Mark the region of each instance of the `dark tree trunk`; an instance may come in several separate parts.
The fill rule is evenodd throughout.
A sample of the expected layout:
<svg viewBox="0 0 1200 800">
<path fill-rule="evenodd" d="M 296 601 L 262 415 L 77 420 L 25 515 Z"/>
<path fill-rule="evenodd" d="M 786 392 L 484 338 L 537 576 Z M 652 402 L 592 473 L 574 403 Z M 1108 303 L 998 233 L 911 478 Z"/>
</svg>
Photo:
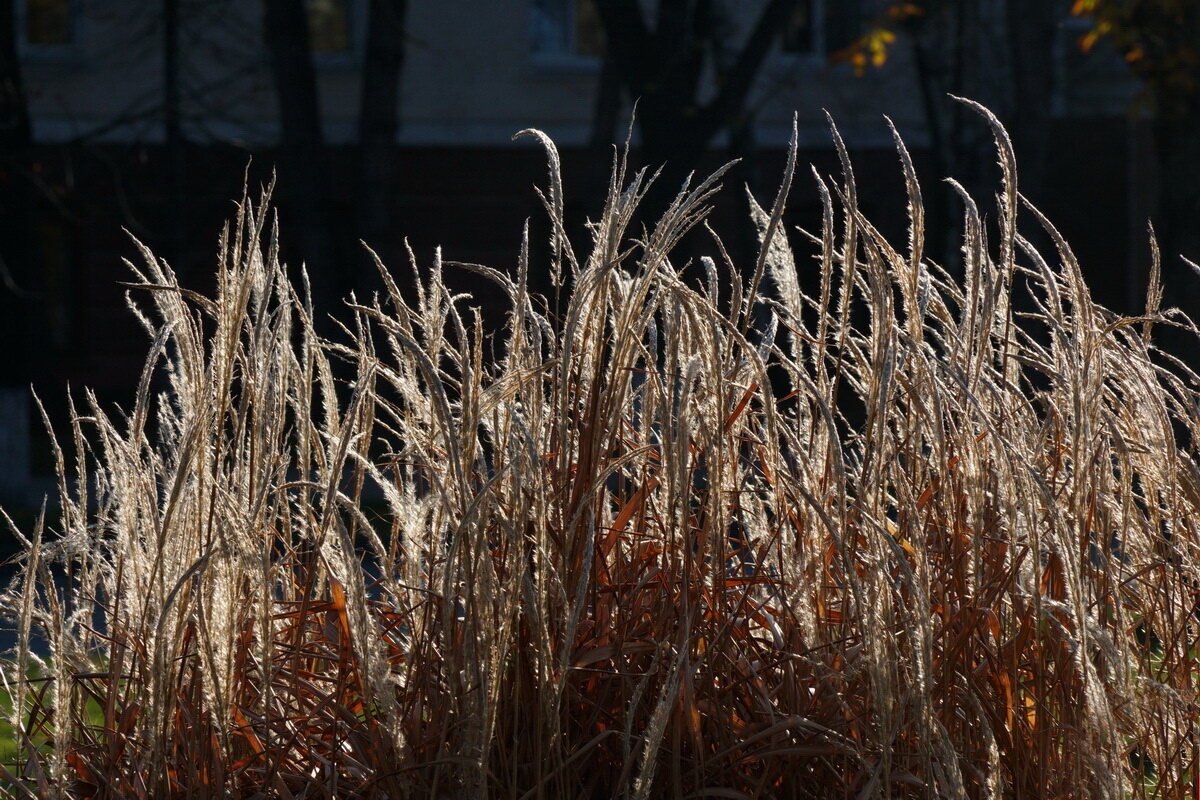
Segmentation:
<svg viewBox="0 0 1200 800">
<path fill-rule="evenodd" d="M 1177 285 L 1195 286 L 1196 278 L 1182 262 L 1180 256 L 1200 264 L 1200 181 L 1196 180 L 1200 172 L 1200 98 L 1192 98 L 1186 103 L 1177 103 L 1172 114 L 1161 114 L 1154 127 L 1159 163 L 1159 217 L 1157 227 L 1164 259 L 1164 273 L 1176 275 Z M 1192 307 L 1184 310 L 1194 313 L 1198 292 L 1193 288 L 1187 293 Z"/>
<path fill-rule="evenodd" d="M 759 236 L 744 189 L 749 189 L 759 203 L 769 203 L 772 198 L 770 194 L 777 186 L 769 186 L 770 182 L 779 180 L 777 175 L 771 175 L 769 180 L 762 175 L 758 157 L 758 145 L 752 120 L 748 119 L 730 130 L 729 144 L 725 156 L 727 160 L 737 162 L 728 174 L 727 182 L 733 192 L 740 212 L 736 216 L 736 225 L 731 229 L 735 238 L 724 243 L 735 252 L 734 258 L 747 263 L 757 254 L 759 246 Z"/>
<path fill-rule="evenodd" d="M 164 174 L 168 214 L 166 255 L 178 270 L 184 240 L 183 223 L 184 218 L 183 151 L 184 144 L 181 121 L 180 26 L 180 0 L 163 0 L 163 87 L 165 144 L 167 167 Z"/>
<path fill-rule="evenodd" d="M 27 104 L 23 89 L 17 47 L 15 0 L 1 0 L 0 5 L 0 147 L 5 155 L 22 151 L 30 144 L 30 123 Z"/>
<path fill-rule="evenodd" d="M 679 124 L 680 112 L 668 112 L 660 115 L 639 106 L 640 121 L 638 125 L 641 136 L 641 161 L 652 171 L 661 170 L 655 182 L 648 190 L 642 205 L 641 221 L 650 226 L 657 221 L 682 188 L 689 175 L 697 171 L 704 159 L 711 137 L 687 129 Z"/>
<path fill-rule="evenodd" d="M 1159 97 L 1160 106 L 1157 119 L 1152 123 L 1157 165 L 1157 210 L 1153 222 L 1162 257 L 1162 275 L 1166 288 L 1166 305 L 1178 307 L 1194 318 L 1200 313 L 1200 281 L 1183 259 L 1200 264 L 1200 183 L 1195 179 L 1200 173 L 1200 99 L 1190 98 L 1164 104 Z M 1185 332 L 1169 327 L 1156 330 L 1157 344 L 1185 361 L 1195 361 L 1195 338 Z"/>
<path fill-rule="evenodd" d="M 943 118 L 944 93 L 940 92 L 928 48 L 918 29 L 914 26 L 910 30 L 914 69 L 921 98 L 924 119 L 929 138 L 935 181 L 926 194 L 927 254 L 948 267 L 952 262 L 955 243 L 950 239 L 950 201 L 951 189 L 942 181 L 950 176 L 952 157 L 947 139 L 947 133 Z"/>
<path fill-rule="evenodd" d="M 399 250 L 394 217 L 394 199 L 396 138 L 399 127 L 399 93 L 405 50 L 407 0 L 370 0 L 368 19 L 366 50 L 363 67 L 359 124 L 360 166 L 360 182 L 358 216 L 359 237 L 379 255 L 384 264 L 394 269 Z M 356 288 L 361 294 L 376 284 L 372 260 L 368 257 L 358 260 L 362 266 L 355 280 Z"/>
<path fill-rule="evenodd" d="M 618 133 L 617 129 L 620 119 L 623 99 L 621 78 L 612 55 L 606 52 L 602 60 L 600 72 L 598 76 L 588 148 L 584 213 L 590 218 L 596 218 L 602 213 L 608 184 L 612 144 L 617 143 Z"/>
<path fill-rule="evenodd" d="M 697 95 L 703 74 L 706 30 L 699 24 L 702 20 L 688 17 L 696 11 L 682 8 L 688 4 L 679 0 L 660 0 L 659 19 L 652 47 L 656 52 L 667 54 L 643 81 L 637 113 L 643 163 L 653 170 L 662 168 L 661 175 L 646 195 L 644 219 L 648 223 L 657 219 L 678 192 L 689 173 L 697 169 L 711 139 L 718 129 L 704 112 Z"/>
<path fill-rule="evenodd" d="M 0 339 L 4 344 L 0 358 L 0 483 L 0 498 L 8 503 L 28 500 L 30 408 L 30 383 L 46 365 L 49 335 L 46 308 L 41 290 L 32 235 L 35 197 L 32 185 L 24 176 L 32 141 L 29 113 L 22 83 L 17 48 L 15 0 L 0 0 Z"/>
<path fill-rule="evenodd" d="M 743 125 L 747 98 L 769 52 L 797 6 L 797 0 L 769 0 L 736 57 L 727 66 L 718 64 L 716 96 L 704 103 L 699 95 L 703 76 L 715 49 L 713 39 L 720 33 L 712 0 L 660 0 L 652 30 L 638 0 L 595 0 L 605 30 L 608 53 L 626 91 L 637 104 L 637 121 L 643 163 L 653 168 L 662 167 L 662 173 L 644 201 L 640 220 L 649 223 L 659 216 L 679 190 L 687 176 L 699 168 L 716 134 Z"/>
<path fill-rule="evenodd" d="M 1009 0 L 1006 10 L 1013 92 L 1013 104 L 1010 122 L 1014 145 L 1019 167 L 1022 192 L 1035 203 L 1041 202 L 1044 194 L 1049 127 L 1054 87 L 1054 45 L 1058 23 L 1063 12 L 1059 3 L 1052 0 Z"/>
<path fill-rule="evenodd" d="M 278 103 L 281 129 L 278 180 L 282 200 L 291 217 L 283 220 L 285 232 L 290 231 L 309 272 L 315 301 L 326 313 L 332 309 L 346 287 L 337 270 L 336 257 L 330 222 L 330 198 L 326 156 L 321 129 L 315 72 L 312 61 L 307 17 L 303 0 L 264 0 L 264 25 Z"/>
<path fill-rule="evenodd" d="M 589 144 L 594 154 L 600 155 L 615 141 L 617 125 L 620 117 L 622 99 L 620 77 L 611 54 L 606 54 L 602 61 L 597 83 L 596 97 L 593 108 L 593 116 Z"/>
<path fill-rule="evenodd" d="M 30 235 L 34 196 L 28 182 L 22 176 L 31 143 L 30 119 L 22 82 L 18 55 L 15 0 L 0 0 L 0 167 L 3 171 L 0 195 L 0 338 L 5 344 L 4 355 L 0 361 L 0 386 L 19 386 L 26 390 L 31 376 L 31 353 L 36 352 L 33 324 L 36 310 L 29 302 L 37 297 Z"/>
<path fill-rule="evenodd" d="M 950 95 L 967 97 L 991 106 L 1007 122 L 1017 153 L 1022 191 L 1036 201 L 1041 197 L 1045 178 L 1050 113 L 1053 94 L 1054 41 L 1063 6 L 1059 0 L 1010 0 L 1002 6 L 977 0 L 945 0 L 928 6 L 926 14 L 910 18 L 905 25 L 911 41 L 915 74 L 929 138 L 934 177 L 926 194 L 927 255 L 953 270 L 961 267 L 961 203 L 955 191 L 940 179 L 953 176 L 977 201 L 985 204 L 998 178 L 992 133 L 977 115 L 952 99 Z M 996 51 L 989 43 L 1005 48 L 1007 57 L 1000 68 L 984 55 Z"/>
</svg>

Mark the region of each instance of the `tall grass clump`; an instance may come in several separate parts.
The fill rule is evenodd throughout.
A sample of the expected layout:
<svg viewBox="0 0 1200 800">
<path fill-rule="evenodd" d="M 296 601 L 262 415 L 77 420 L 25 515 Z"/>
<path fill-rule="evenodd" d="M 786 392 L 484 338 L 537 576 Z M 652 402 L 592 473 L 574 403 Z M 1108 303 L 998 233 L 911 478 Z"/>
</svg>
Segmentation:
<svg viewBox="0 0 1200 800">
<path fill-rule="evenodd" d="M 20 643 L 2 671 L 21 756 L 2 773 L 9 796 L 71 797 L 822 798 L 1129 798 L 1182 796 L 1196 774 L 1200 380 L 1153 344 L 1156 325 L 1196 330 L 1179 312 L 1162 310 L 1157 268 L 1142 317 L 1124 318 L 1094 304 L 1067 242 L 1019 194 L 1011 146 L 995 118 L 976 106 L 994 128 L 1004 179 L 992 221 L 964 190 L 963 280 L 924 257 L 922 194 L 898 138 L 911 224 L 906 244 L 892 246 L 861 213 L 845 148 L 840 178 L 816 176 L 825 222 L 811 237 L 781 224 L 796 156 L 770 209 L 751 202 L 762 248 L 755 263 L 733 265 L 713 233 L 710 256 L 680 264 L 675 245 L 701 225 L 721 174 L 684 188 L 654 226 L 630 230 L 650 178 L 616 160 L 606 205 L 583 256 L 567 241 L 557 156 L 548 138 L 550 239 L 544 257 L 565 298 L 561 308 L 529 292 L 529 234 L 514 273 L 468 264 L 510 302 L 503 331 L 485 332 L 470 300 L 447 290 L 439 257 L 408 284 L 382 268 L 383 292 L 369 302 L 351 302 L 340 334 L 318 336 L 312 304 L 286 277 L 266 203 L 245 202 L 222 238 L 214 298 L 183 289 L 168 266 L 143 249 L 135 307 L 154 343 L 132 408 L 114 414 L 89 397 L 71 413 L 72 446 L 58 451 L 61 510 L 54 523 L 21 533 L 23 574 L 2 597 Z M 1018 216 L 1051 245 L 1040 253 L 1018 226 Z"/>
</svg>

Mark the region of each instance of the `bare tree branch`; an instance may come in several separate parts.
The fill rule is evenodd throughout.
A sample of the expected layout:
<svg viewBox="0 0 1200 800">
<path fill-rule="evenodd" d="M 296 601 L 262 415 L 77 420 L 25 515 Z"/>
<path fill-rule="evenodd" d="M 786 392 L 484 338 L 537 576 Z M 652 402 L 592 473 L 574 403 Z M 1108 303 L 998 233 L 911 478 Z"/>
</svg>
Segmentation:
<svg viewBox="0 0 1200 800">
<path fill-rule="evenodd" d="M 654 52 L 652 37 L 637 0 L 596 0 L 596 9 L 605 29 L 609 34 L 606 40 L 606 47 L 631 94 L 636 97 L 642 94 L 655 71 L 651 56 Z M 620 36 L 610 35 L 619 30 Z"/>
<path fill-rule="evenodd" d="M 719 88 L 717 96 L 703 109 L 702 115 L 713 133 L 735 118 L 743 105 L 751 87 L 775 41 L 796 9 L 798 0 L 770 0 Z"/>
</svg>

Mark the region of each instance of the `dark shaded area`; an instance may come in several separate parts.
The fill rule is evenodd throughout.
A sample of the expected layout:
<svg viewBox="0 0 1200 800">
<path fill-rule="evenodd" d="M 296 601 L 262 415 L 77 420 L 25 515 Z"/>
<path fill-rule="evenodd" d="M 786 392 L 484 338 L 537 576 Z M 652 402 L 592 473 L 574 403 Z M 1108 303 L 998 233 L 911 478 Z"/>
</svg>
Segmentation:
<svg viewBox="0 0 1200 800">
<path fill-rule="evenodd" d="M 66 388 L 92 387 L 103 404 L 129 403 L 148 341 L 126 305 L 124 258 L 137 259 L 130 233 L 170 260 L 186 285 L 210 292 L 218 233 L 248 181 L 252 197 L 277 174 L 284 257 L 294 267 L 307 263 L 320 309 L 331 313 L 351 289 L 365 295 L 381 285 L 357 240 L 370 242 L 404 287 L 412 284 L 405 241 L 426 269 L 439 245 L 446 259 L 515 270 L 523 223 L 531 220 L 534 290 L 552 292 L 545 267 L 549 231 L 534 187 L 546 185 L 545 155 L 533 146 L 396 146 L 406 112 L 398 89 L 409 47 L 410 0 L 370 0 L 357 5 L 364 17 L 357 70 L 362 107 L 351 145 L 325 142 L 312 55 L 314 41 L 304 0 L 264 0 L 262 53 L 281 110 L 276 147 L 254 150 L 189 142 L 178 118 L 177 53 L 173 50 L 182 0 L 154 4 L 165 26 L 162 59 L 163 143 L 51 145 L 32 141 L 23 88 L 15 0 L 0 0 L 0 386 L 23 393 L 32 383 L 55 421 L 66 420 Z M 739 265 L 752 264 L 755 248 L 741 185 L 748 183 L 765 206 L 773 199 L 785 159 L 778 145 L 765 149 L 754 135 L 761 106 L 746 99 L 774 47 L 806 54 L 819 39 L 831 61 L 868 28 L 866 3 L 829 1 L 819 29 L 807 0 L 769 0 L 745 23 L 748 39 L 727 43 L 730 19 L 716 0 L 667 0 L 649 17 L 625 0 L 598 0 L 594 12 L 608 39 L 598 70 L 588 144 L 563 151 L 569 231 L 579 249 L 586 247 L 585 218 L 598 212 L 614 141 L 626 135 L 621 122 L 638 99 L 636 166 L 669 164 L 649 203 L 661 209 L 689 172 L 707 173 L 733 157 L 742 161 L 727 177 L 711 221 Z M 1005 89 L 989 99 L 1014 135 L 1025 193 L 1039 203 L 1075 247 L 1099 302 L 1128 313 L 1140 310 L 1149 260 L 1145 222 L 1156 210 L 1159 164 L 1190 164 L 1193 156 L 1155 157 L 1164 126 L 1123 117 L 1083 118 L 1051 114 L 1053 48 L 1076 43 L 1057 34 L 1065 4 L 1011 0 Z M 990 136 L 978 120 L 946 99 L 946 93 L 987 94 L 979 80 L 986 67 L 969 49 L 984 32 L 971 4 L 927 3 L 929 13 L 906 22 L 913 67 L 912 102 L 924 105 L 925 145 L 912 147 L 930 211 L 929 257 L 953 264 L 959 202 L 940 179 L 957 174 L 985 206 L 999 179 Z M 908 235 L 899 161 L 880 135 L 870 150 L 850 141 L 863 211 L 895 242 Z M 813 252 L 794 227 L 818 230 L 821 207 L 806 166 L 835 177 L 841 172 L 831 146 L 803 150 L 785 220 L 798 256 Z M 52 470 L 50 447 L 31 403 L 27 409 L 33 491 L 0 502 L 35 505 Z M 477 294 L 485 324 L 494 329 L 505 321 L 497 292 L 466 270 L 447 269 L 452 287 Z M 705 234 L 685 240 L 679 258 L 714 251 Z M 722 78 L 715 92 L 703 89 L 709 73 Z M 816 287 L 817 275 L 801 274 L 805 288 Z M 1166 305 L 1181 304 L 1169 287 Z"/>
<path fill-rule="evenodd" d="M 142 363 L 148 339 L 124 303 L 130 275 L 122 259 L 137 260 L 130 233 L 158 252 L 168 243 L 160 176 L 165 155 L 161 148 L 39 147 L 34 165 L 52 197 L 42 197 L 35 208 L 39 223 L 32 231 L 39 258 L 50 267 L 47 294 L 32 304 L 54 323 L 30 375 L 49 404 L 56 404 L 66 385 L 95 387 L 101 399 L 125 401 Z M 548 292 L 548 279 L 536 265 L 545 259 L 549 232 L 534 186 L 545 186 L 545 159 L 539 149 L 403 147 L 391 153 L 398 167 L 391 185 L 390 218 L 397 221 L 385 245 L 398 255 L 387 263 L 403 288 L 413 282 L 403 241 L 408 242 L 425 270 L 440 246 L 445 260 L 480 263 L 515 272 L 523 222 L 531 221 L 535 287 Z M 1044 209 L 1061 228 L 1092 277 L 1097 301 L 1132 312 L 1140 299 L 1122 278 L 1131 248 L 1141 248 L 1140 231 L 1129 231 L 1131 187 L 1138 179 L 1126 154 L 1128 133 L 1123 121 L 1076 120 L 1056 122 L 1050 152 Z M 186 155 L 189 211 L 183 231 L 186 244 L 175 267 L 185 284 L 208 293 L 220 229 L 232 213 L 246 176 L 253 196 L 270 181 L 276 152 L 257 153 L 247 169 L 247 155 L 239 149 L 190 146 Z M 891 149 L 853 150 L 862 208 L 890 239 L 901 242 L 908 233 L 899 161 Z M 589 149 L 564 149 L 565 204 L 577 249 L 588 246 L 583 223 L 592 206 L 587 177 L 595 168 Z M 798 171 L 786 218 L 794 250 L 800 258 L 814 250 L 794 228 L 820 229 L 819 197 L 806 170 Z M 755 253 L 732 234 L 742 225 L 741 187 L 729 178 L 717 199 L 711 221 L 735 259 L 745 264 Z M 501 325 L 505 311 L 495 293 L 468 271 L 446 268 L 454 287 L 476 293 L 488 324 Z M 786 159 L 782 150 L 765 150 L 754 154 L 752 173 L 763 185 L 756 190 L 762 203 L 770 204 Z M 354 182 L 332 182 L 327 206 L 336 226 L 353 236 L 356 207 Z M 801 150 L 798 161 L 836 179 L 841 170 L 831 150 Z M 333 174 L 347 176 L 359 156 L 354 147 L 328 148 Z M 284 234 L 294 229 L 303 215 L 282 191 L 274 198 Z M 936 186 L 933 160 L 928 151 L 913 151 L 925 187 Z M 682 252 L 714 254 L 707 235 L 694 235 Z M 293 265 L 300 263 L 303 243 L 294 237 L 284 241 L 284 257 Z M 701 163 L 701 173 L 723 164 L 724 153 L 711 153 Z M 369 290 L 382 286 L 375 275 L 365 280 Z M 1094 162 L 1113 165 L 1105 170 L 1087 169 Z"/>
<path fill-rule="evenodd" d="M 322 131 L 314 65 L 311 55 L 310 33 L 302 0 L 264 0 L 263 28 L 279 106 L 280 145 L 271 162 L 279 164 L 280 194 L 293 211 L 295 229 L 291 236 L 305 263 L 325 267 L 312 270 L 313 291 L 317 297 L 325 298 L 337 295 L 337 273 L 330 267 L 338 258 L 333 237 L 329 169 Z"/>
</svg>

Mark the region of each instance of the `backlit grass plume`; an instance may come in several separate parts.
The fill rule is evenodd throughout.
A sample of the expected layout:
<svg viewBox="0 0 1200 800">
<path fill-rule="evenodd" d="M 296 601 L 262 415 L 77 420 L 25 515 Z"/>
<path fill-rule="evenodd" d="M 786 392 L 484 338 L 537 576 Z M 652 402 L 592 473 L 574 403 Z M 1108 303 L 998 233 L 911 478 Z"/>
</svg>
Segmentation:
<svg viewBox="0 0 1200 800">
<path fill-rule="evenodd" d="M 995 117 L 974 105 L 993 127 L 1004 177 L 994 227 L 964 191 L 963 280 L 924 258 L 922 197 L 907 154 L 897 138 L 911 222 L 908 243 L 894 247 L 862 215 L 842 140 L 843 175 L 816 178 L 825 224 L 811 237 L 781 223 L 797 154 L 770 209 L 751 202 L 762 248 L 755 263 L 730 264 L 718 239 L 696 263 L 674 260 L 677 242 L 702 223 L 721 174 L 685 188 L 650 230 L 630 228 L 650 178 L 618 161 L 587 254 L 568 244 L 556 150 L 536 131 L 550 158 L 549 245 L 525 241 L 514 273 L 466 264 L 509 300 L 504 329 L 484 331 L 469 299 L 447 291 L 439 258 L 408 273 L 381 268 L 381 295 L 349 306 L 345 329 L 327 340 L 314 333 L 315 309 L 284 275 L 267 207 L 246 200 L 222 240 L 215 298 L 182 289 L 168 266 L 143 250 L 135 304 L 154 342 L 134 405 L 119 416 L 88 400 L 72 412 L 73 445 L 59 454 L 61 521 L 24 533 L 23 575 L 2 598 L 21 641 L 2 669 L 21 755 L 3 773 L 8 794 L 48 797 L 679 798 L 1178 797 L 1196 773 L 1200 480 L 1193 443 L 1200 432 L 1197 376 L 1153 346 L 1154 325 L 1193 326 L 1180 313 L 1163 311 L 1156 268 L 1144 316 L 1125 319 L 1094 304 L 1068 244 L 1019 194 L 1011 146 Z M 527 288 L 531 248 L 542 248 L 566 298 L 560 314 Z M 1053 246 L 1040 253 L 1020 231 L 1028 225 Z"/>
</svg>

